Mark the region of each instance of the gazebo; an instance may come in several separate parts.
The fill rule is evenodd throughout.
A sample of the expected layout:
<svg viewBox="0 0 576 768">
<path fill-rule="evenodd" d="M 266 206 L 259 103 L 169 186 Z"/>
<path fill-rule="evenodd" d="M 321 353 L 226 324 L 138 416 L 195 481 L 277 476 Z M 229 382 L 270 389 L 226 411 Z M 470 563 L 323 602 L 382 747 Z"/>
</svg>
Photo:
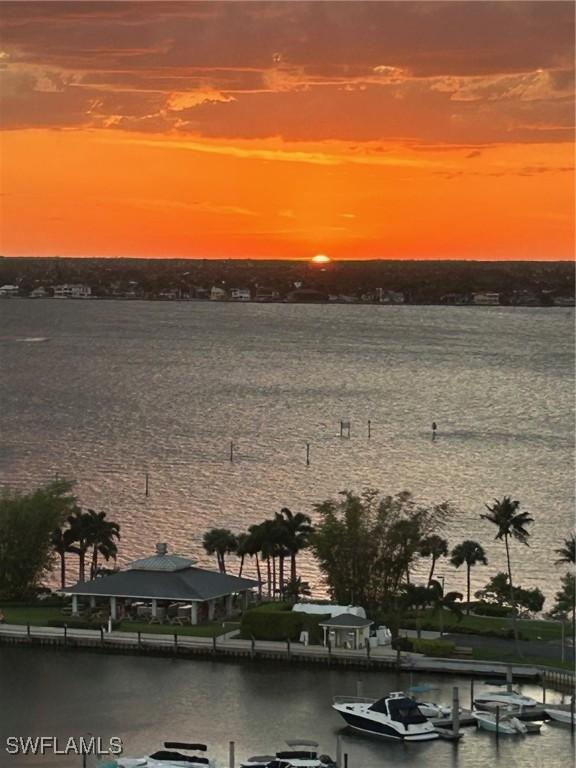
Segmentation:
<svg viewBox="0 0 576 768">
<path fill-rule="evenodd" d="M 129 563 L 125 569 L 117 573 L 86 582 L 80 582 L 73 586 L 59 591 L 72 597 L 72 615 L 78 615 L 80 598 L 89 598 L 91 608 L 95 609 L 98 600 L 108 600 L 110 616 L 114 621 L 121 618 L 128 609 L 150 617 L 150 621 L 159 621 L 168 615 L 168 608 L 176 610 L 175 619 L 183 617 L 192 624 L 233 615 L 235 595 L 243 607 L 247 607 L 251 590 L 258 586 L 257 581 L 195 567 L 194 560 L 174 554 L 168 554 L 167 544 L 157 544 L 155 555 Z"/>
<path fill-rule="evenodd" d="M 323 644 L 327 645 L 328 638 L 332 646 L 337 647 L 347 647 L 355 649 L 362 647 L 369 636 L 370 628 L 373 623 L 371 620 L 349 613 L 344 613 L 326 620 L 318 623 L 323 628 L 324 636 Z"/>
</svg>

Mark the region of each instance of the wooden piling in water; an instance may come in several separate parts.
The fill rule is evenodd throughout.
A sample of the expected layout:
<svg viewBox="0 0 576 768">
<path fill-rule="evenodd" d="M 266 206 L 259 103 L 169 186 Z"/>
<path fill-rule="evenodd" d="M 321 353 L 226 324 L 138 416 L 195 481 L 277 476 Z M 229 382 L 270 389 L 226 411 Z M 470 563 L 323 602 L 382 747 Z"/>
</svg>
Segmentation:
<svg viewBox="0 0 576 768">
<path fill-rule="evenodd" d="M 149 495 L 149 475 L 147 471 L 145 474 L 145 496 L 148 497 Z"/>
<path fill-rule="evenodd" d="M 229 455 L 229 459 L 230 463 L 233 463 L 234 461 L 234 445 L 233 441 L 230 441 Z"/>
<path fill-rule="evenodd" d="M 372 438 L 371 437 L 371 420 L 368 420 L 367 424 L 368 432 L 368 439 Z"/>
<path fill-rule="evenodd" d="M 306 466 L 310 466 L 310 443 L 308 442 L 306 442 Z"/>
<path fill-rule="evenodd" d="M 459 736 L 460 726 L 460 710 L 459 693 L 459 689 L 456 685 L 453 688 L 452 721 L 452 724 L 454 736 L 457 737 Z"/>
<path fill-rule="evenodd" d="M 230 740 L 229 745 L 229 768 L 235 768 L 235 742 Z"/>
</svg>

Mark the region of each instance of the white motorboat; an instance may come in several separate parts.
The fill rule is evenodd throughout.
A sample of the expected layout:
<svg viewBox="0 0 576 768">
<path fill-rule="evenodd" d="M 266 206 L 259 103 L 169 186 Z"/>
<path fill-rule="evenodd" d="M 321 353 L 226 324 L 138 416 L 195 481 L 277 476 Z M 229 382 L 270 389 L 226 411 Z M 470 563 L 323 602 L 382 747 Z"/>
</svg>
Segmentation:
<svg viewBox="0 0 576 768">
<path fill-rule="evenodd" d="M 576 721 L 572 716 L 570 711 L 554 709 L 550 709 L 546 708 L 545 713 L 553 720 L 557 722 L 569 725 Z"/>
<path fill-rule="evenodd" d="M 452 708 L 444 705 L 433 702 L 424 702 L 416 701 L 418 708 L 423 715 L 429 719 L 436 719 L 447 718 L 452 715 Z"/>
<path fill-rule="evenodd" d="M 504 714 L 498 718 L 496 713 L 483 711 L 476 711 L 471 714 L 476 720 L 479 728 L 488 731 L 506 735 L 526 734 L 528 729 L 521 721 L 512 714 Z"/>
<path fill-rule="evenodd" d="M 528 696 L 523 695 L 515 690 L 489 691 L 477 695 L 474 700 L 474 705 L 481 710 L 487 706 L 492 706 L 501 705 L 499 706 L 534 707 L 539 703 L 536 700 Z"/>
<path fill-rule="evenodd" d="M 241 763 L 240 768 L 336 768 L 336 764 L 329 755 L 318 755 L 318 743 L 310 740 L 290 740 L 285 743 L 290 749 L 277 752 L 274 756 L 254 756 Z"/>
<path fill-rule="evenodd" d="M 434 726 L 420 710 L 417 703 L 403 692 L 393 692 L 377 701 L 355 697 L 338 697 L 334 699 L 333 707 L 343 718 L 350 727 L 361 732 L 397 741 L 424 741 L 440 738 Z"/>
<path fill-rule="evenodd" d="M 215 768 L 215 763 L 203 754 L 201 755 L 190 753 L 206 752 L 207 748 L 205 744 L 194 744 L 178 742 L 165 742 L 163 748 L 145 757 L 137 758 L 118 758 L 115 762 L 105 763 L 103 768 L 151 768 Z"/>
</svg>

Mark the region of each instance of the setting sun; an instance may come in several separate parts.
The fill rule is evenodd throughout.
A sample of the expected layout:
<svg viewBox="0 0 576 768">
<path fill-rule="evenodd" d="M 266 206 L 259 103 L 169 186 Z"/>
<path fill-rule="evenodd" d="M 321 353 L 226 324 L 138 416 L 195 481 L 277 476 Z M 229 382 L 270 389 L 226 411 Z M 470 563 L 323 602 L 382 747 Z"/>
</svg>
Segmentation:
<svg viewBox="0 0 576 768">
<path fill-rule="evenodd" d="M 314 263 L 317 264 L 326 264 L 330 262 L 331 260 L 327 255 L 321 254 L 317 254 L 310 260 Z"/>
</svg>

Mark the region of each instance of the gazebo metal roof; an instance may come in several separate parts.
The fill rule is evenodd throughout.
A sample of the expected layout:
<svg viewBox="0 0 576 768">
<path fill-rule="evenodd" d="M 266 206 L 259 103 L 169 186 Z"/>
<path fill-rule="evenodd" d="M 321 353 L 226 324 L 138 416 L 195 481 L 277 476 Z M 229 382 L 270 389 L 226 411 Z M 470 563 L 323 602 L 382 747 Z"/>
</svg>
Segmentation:
<svg viewBox="0 0 576 768">
<path fill-rule="evenodd" d="M 114 597 L 149 600 L 153 599 L 162 600 L 194 602 L 202 602 L 249 590 L 257 586 L 257 581 L 189 566 L 178 571 L 143 570 L 131 569 L 87 582 L 81 582 L 72 587 L 65 588 L 60 591 L 65 594 L 101 597 Z"/>
</svg>

